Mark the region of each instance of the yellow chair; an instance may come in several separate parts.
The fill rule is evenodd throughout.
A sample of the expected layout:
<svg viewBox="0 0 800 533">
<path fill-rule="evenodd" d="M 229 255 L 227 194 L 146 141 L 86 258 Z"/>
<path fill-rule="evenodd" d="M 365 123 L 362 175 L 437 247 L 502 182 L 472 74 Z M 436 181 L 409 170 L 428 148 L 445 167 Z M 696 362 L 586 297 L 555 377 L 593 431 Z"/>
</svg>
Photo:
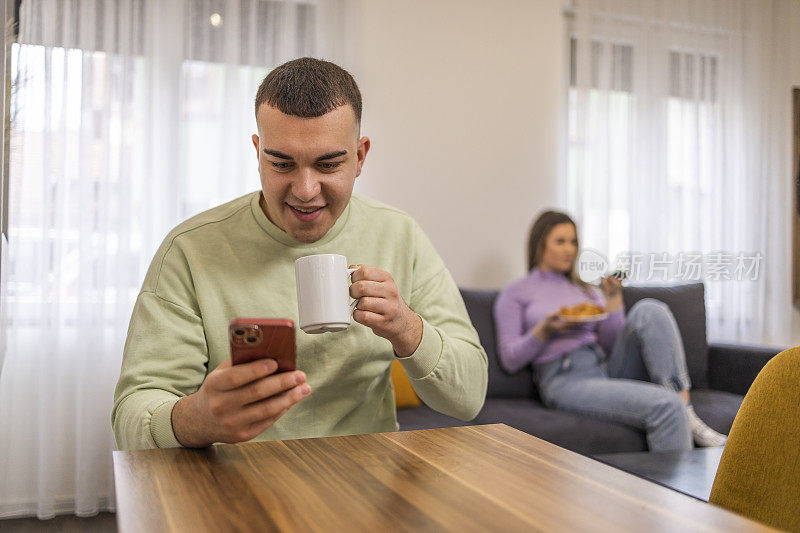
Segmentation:
<svg viewBox="0 0 800 533">
<path fill-rule="evenodd" d="M 777 528 L 800 532 L 800 346 L 779 353 L 765 365 L 752 384 L 735 419 L 723 453 L 710 496 L 710 502 Z"/>
</svg>

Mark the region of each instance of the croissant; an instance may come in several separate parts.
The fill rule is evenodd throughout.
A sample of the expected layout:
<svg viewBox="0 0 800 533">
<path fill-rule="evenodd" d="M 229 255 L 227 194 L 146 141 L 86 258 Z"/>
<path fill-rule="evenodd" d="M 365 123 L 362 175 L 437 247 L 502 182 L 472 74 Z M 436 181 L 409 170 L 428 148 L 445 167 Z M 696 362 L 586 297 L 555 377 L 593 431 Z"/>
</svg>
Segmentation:
<svg viewBox="0 0 800 533">
<path fill-rule="evenodd" d="M 559 314 L 563 316 L 590 316 L 602 314 L 605 312 L 604 308 L 589 302 L 585 302 L 569 307 L 560 307 Z"/>
</svg>

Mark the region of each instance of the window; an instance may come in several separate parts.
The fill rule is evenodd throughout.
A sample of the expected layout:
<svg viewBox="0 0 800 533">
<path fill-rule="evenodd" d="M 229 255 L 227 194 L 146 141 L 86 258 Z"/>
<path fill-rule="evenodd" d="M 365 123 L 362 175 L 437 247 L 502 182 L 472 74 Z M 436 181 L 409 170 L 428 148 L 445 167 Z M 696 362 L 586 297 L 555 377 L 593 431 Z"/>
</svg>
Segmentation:
<svg viewBox="0 0 800 533">
<path fill-rule="evenodd" d="M 673 221 L 678 230 L 670 233 L 671 239 L 668 247 L 672 250 L 708 248 L 713 241 L 710 225 L 699 223 L 698 214 L 713 208 L 713 180 L 721 173 L 720 163 L 717 159 L 719 152 L 713 145 L 719 142 L 722 134 L 719 101 L 717 93 L 718 59 L 714 56 L 700 52 L 680 51 L 669 51 L 669 94 L 667 98 L 667 149 L 666 160 L 670 199 L 670 205 L 680 206 L 684 213 Z"/>
<path fill-rule="evenodd" d="M 12 80 L 9 188 L 9 241 L 15 247 L 9 261 L 8 304 L 13 307 L 13 326 L 41 324 L 42 306 L 49 306 L 68 326 L 83 322 L 85 306 L 119 307 L 119 313 L 97 313 L 113 321 L 128 313 L 158 243 L 172 226 L 192 215 L 258 188 L 256 157 L 249 138 L 256 129 L 252 104 L 258 85 L 273 64 L 295 55 L 313 54 L 315 34 L 314 3 L 265 0 L 249 3 L 216 0 L 181 3 L 186 30 L 159 37 L 181 51 L 172 55 L 149 49 L 144 37 L 145 3 L 110 3 L 101 9 L 93 2 L 76 0 L 75 13 L 48 35 L 33 22 L 12 49 Z M 95 18 L 119 17 L 127 23 L 91 26 Z M 129 7 L 130 14 L 107 12 Z M 166 113 L 154 116 L 155 107 Z"/>
<path fill-rule="evenodd" d="M 633 65 L 634 49 L 632 45 L 616 42 L 589 41 L 572 37 L 570 41 L 570 85 L 568 97 L 568 131 L 567 196 L 568 206 L 581 206 L 577 211 L 583 214 L 581 231 L 583 243 L 604 250 L 612 257 L 629 249 L 628 181 L 631 177 L 630 153 L 632 128 L 633 94 Z M 579 90 L 578 69 L 579 46 L 590 46 L 588 72 L 589 76 L 586 90 Z M 597 179 L 588 182 L 583 179 L 590 168 Z M 600 183 L 607 184 L 614 194 L 593 185 Z"/>
</svg>

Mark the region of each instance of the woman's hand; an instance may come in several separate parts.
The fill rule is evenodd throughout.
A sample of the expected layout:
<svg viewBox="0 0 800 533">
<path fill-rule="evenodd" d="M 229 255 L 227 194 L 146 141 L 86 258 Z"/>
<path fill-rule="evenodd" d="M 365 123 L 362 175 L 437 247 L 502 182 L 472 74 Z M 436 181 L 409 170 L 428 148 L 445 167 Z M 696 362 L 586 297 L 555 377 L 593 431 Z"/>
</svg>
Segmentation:
<svg viewBox="0 0 800 533">
<path fill-rule="evenodd" d="M 553 334 L 560 334 L 571 329 L 575 326 L 575 323 L 565 321 L 559 317 L 558 312 L 554 312 L 543 319 L 533 328 L 533 335 L 542 342 L 547 341 Z"/>
<path fill-rule="evenodd" d="M 609 313 L 617 311 L 623 307 L 623 302 L 621 288 L 621 281 L 618 277 L 611 275 L 601 279 L 601 288 L 606 300 L 606 309 Z"/>
</svg>

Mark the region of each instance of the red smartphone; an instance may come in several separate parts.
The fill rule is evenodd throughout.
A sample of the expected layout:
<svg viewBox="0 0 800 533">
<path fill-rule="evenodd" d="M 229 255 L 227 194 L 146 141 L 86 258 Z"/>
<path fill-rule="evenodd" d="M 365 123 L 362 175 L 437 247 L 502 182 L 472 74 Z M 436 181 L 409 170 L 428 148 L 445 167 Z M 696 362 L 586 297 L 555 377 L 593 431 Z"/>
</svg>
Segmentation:
<svg viewBox="0 0 800 533">
<path fill-rule="evenodd" d="M 229 324 L 229 335 L 231 350 L 232 365 L 250 362 L 258 359 L 271 358 L 277 361 L 278 367 L 277 372 L 296 370 L 295 327 L 293 321 L 288 319 L 259 319 L 235 318 Z"/>
</svg>

